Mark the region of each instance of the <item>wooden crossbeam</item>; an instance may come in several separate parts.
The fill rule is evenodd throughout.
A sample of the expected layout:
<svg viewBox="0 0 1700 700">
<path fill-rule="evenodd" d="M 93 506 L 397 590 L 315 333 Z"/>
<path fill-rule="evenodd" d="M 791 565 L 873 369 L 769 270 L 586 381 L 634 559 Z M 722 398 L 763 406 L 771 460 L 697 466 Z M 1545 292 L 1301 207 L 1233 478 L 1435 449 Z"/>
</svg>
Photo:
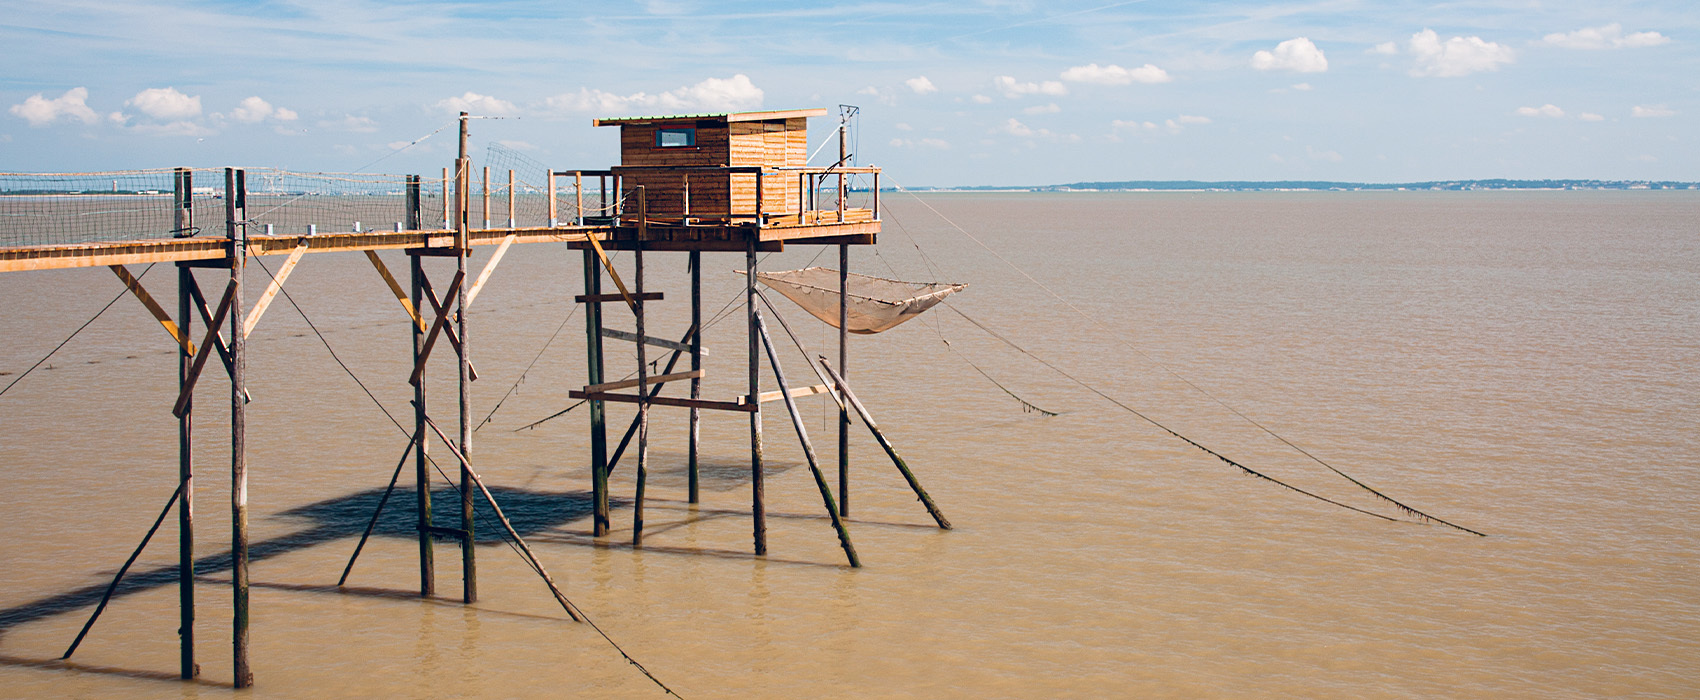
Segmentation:
<svg viewBox="0 0 1700 700">
<path fill-rule="evenodd" d="M 790 393 L 792 397 L 800 397 L 831 393 L 832 389 L 827 385 L 821 384 L 792 390 Z M 765 403 L 784 399 L 784 392 L 775 390 L 761 393 L 757 397 L 759 403 Z M 749 397 L 745 396 L 738 399 L 739 404 L 749 403 Z"/>
<path fill-rule="evenodd" d="M 367 250 L 365 254 L 381 276 L 405 311 L 414 322 L 420 332 L 428 332 L 429 326 L 412 303 L 407 291 L 402 288 L 375 251 Z"/>
<path fill-rule="evenodd" d="M 687 343 L 683 343 L 649 336 L 645 336 L 643 340 L 647 345 L 666 348 L 687 353 L 691 352 L 691 346 Z M 602 336 L 635 343 L 639 340 L 637 334 L 604 327 L 601 331 Z M 709 355 L 708 350 L 704 349 L 699 352 L 704 357 Z"/>
<path fill-rule="evenodd" d="M 470 307 L 512 243 L 516 240 L 517 234 L 510 233 L 502 241 L 492 255 L 468 291 L 465 307 Z"/>
<path fill-rule="evenodd" d="M 139 280 L 122 265 L 109 266 L 129 290 L 160 323 L 176 342 L 183 347 L 188 354 L 195 355 L 195 346 L 182 332 L 170 316 L 151 296 L 142 286 Z"/>
<path fill-rule="evenodd" d="M 645 292 L 647 293 L 626 295 L 618 294 L 603 294 L 575 295 L 575 303 L 601 303 L 627 300 L 658 301 L 663 299 L 663 292 Z"/>
<path fill-rule="evenodd" d="M 450 308 L 440 305 L 433 299 L 433 305 L 436 309 L 436 317 L 423 343 L 413 372 L 409 380 L 411 384 L 418 386 L 423 377 L 427 361 L 434 346 L 435 340 L 447 324 Z M 456 296 L 464 278 L 464 274 L 457 271 L 445 293 L 445 298 Z M 433 295 L 427 294 L 428 299 Z"/>
<path fill-rule="evenodd" d="M 667 382 L 698 378 L 705 376 L 705 370 L 700 369 L 684 372 L 666 374 L 648 377 L 644 384 L 655 385 L 662 384 Z M 598 393 L 638 386 L 640 382 L 634 379 L 591 385 L 584 387 L 584 393 Z"/>
<path fill-rule="evenodd" d="M 233 297 L 237 287 L 236 281 L 232 280 L 228 285 L 212 319 L 208 324 L 208 336 L 195 356 L 173 409 L 174 415 L 180 418 L 185 414 L 194 389 L 209 353 L 219 334 L 220 327 L 233 305 Z"/>
<path fill-rule="evenodd" d="M 588 393 L 577 390 L 569 390 L 569 398 L 622 403 L 638 403 L 642 401 L 655 405 L 741 412 L 754 412 L 758 408 L 753 404 L 746 404 L 735 401 L 720 401 L 663 397 L 658 396 L 646 398 L 635 395 L 608 393 Z"/>
<path fill-rule="evenodd" d="M 302 257 L 308 250 L 308 244 L 304 241 L 295 248 L 286 260 L 248 314 L 243 324 L 243 338 L 248 337 L 264 313 L 280 291 L 284 283 Z"/>
</svg>

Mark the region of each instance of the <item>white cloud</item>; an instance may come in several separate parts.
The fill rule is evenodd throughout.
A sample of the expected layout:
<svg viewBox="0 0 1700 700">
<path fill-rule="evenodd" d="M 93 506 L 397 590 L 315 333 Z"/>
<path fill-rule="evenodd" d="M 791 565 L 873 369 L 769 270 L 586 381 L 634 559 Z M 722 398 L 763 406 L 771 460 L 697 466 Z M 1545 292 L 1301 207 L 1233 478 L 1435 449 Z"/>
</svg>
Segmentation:
<svg viewBox="0 0 1700 700">
<path fill-rule="evenodd" d="M 950 143 L 942 139 L 932 138 L 923 138 L 918 140 L 904 139 L 893 139 L 889 142 L 892 147 L 909 148 L 920 147 L 941 150 L 946 150 L 950 148 Z"/>
<path fill-rule="evenodd" d="M 1278 70 L 1305 73 L 1326 72 L 1327 62 L 1324 52 L 1307 38 L 1300 37 L 1278 43 L 1273 52 L 1267 51 L 1256 51 L 1250 64 L 1253 68 L 1261 71 Z"/>
<path fill-rule="evenodd" d="M 1112 120 L 1111 125 L 1113 130 L 1154 131 L 1161 129 L 1173 134 L 1178 134 L 1188 126 L 1209 124 L 1213 122 L 1209 117 L 1183 114 L 1173 118 L 1166 119 L 1160 124 L 1153 121 L 1127 120 Z"/>
<path fill-rule="evenodd" d="M 1055 81 L 1044 81 L 1039 83 L 1029 82 L 1019 82 L 1011 76 L 996 76 L 993 81 L 995 88 L 1006 97 L 1011 99 L 1030 94 L 1059 95 L 1067 94 L 1067 88 L 1062 83 Z"/>
<path fill-rule="evenodd" d="M 335 120 L 322 120 L 317 123 L 319 127 L 333 130 L 363 133 L 370 133 L 378 130 L 377 123 L 369 117 L 348 115 L 341 119 Z"/>
<path fill-rule="evenodd" d="M 1415 64 L 1409 73 L 1416 77 L 1458 77 L 1478 72 L 1496 70 L 1500 64 L 1513 62 L 1516 54 L 1511 48 L 1497 43 L 1486 41 L 1477 36 L 1467 37 L 1456 36 L 1441 42 L 1436 32 L 1427 28 L 1411 37 L 1408 50 L 1415 56 Z"/>
<path fill-rule="evenodd" d="M 1037 105 L 1028 107 L 1023 110 L 1023 113 L 1031 115 L 1057 113 L 1061 111 L 1060 107 L 1055 103 L 1051 103 L 1044 105 Z"/>
<path fill-rule="evenodd" d="M 256 123 L 271 118 L 280 121 L 293 121 L 298 119 L 298 114 L 291 110 L 283 108 L 277 108 L 258 96 L 244 98 L 230 113 L 229 117 L 238 121 L 248 123 Z"/>
<path fill-rule="evenodd" d="M 59 97 L 48 99 L 38 93 L 9 108 L 10 113 L 26 120 L 32 126 L 43 126 L 63 118 L 75 119 L 87 124 L 93 124 L 99 120 L 98 115 L 85 104 L 89 91 L 84 87 L 77 87 L 68 90 Z"/>
<path fill-rule="evenodd" d="M 1544 118 L 1562 118 L 1566 113 L 1560 108 L 1550 103 L 1539 107 L 1520 107 L 1515 112 L 1518 116 Z"/>
<path fill-rule="evenodd" d="M 1022 137 L 1026 137 L 1034 135 L 1036 131 L 1014 118 L 1009 118 L 1007 122 L 1000 126 L 997 130 L 1011 135 Z"/>
<path fill-rule="evenodd" d="M 764 92 L 754 85 L 746 75 L 738 74 L 730 78 L 710 78 L 692 85 L 653 95 L 642 92 L 624 95 L 582 88 L 576 93 L 566 93 L 545 99 L 545 106 L 553 112 L 594 112 L 611 116 L 636 110 L 699 111 L 728 112 L 748 110 L 760 107 L 764 98 Z"/>
<path fill-rule="evenodd" d="M 1644 118 L 1668 117 L 1676 115 L 1676 111 L 1669 108 L 1663 105 L 1637 105 L 1632 108 L 1632 116 Z"/>
<path fill-rule="evenodd" d="M 200 96 L 190 96 L 178 91 L 173 87 L 166 88 L 150 88 L 142 91 L 125 103 L 134 107 L 146 115 L 162 121 L 179 121 L 199 116 L 202 110 Z"/>
<path fill-rule="evenodd" d="M 1109 85 L 1126 85 L 1134 83 L 1155 84 L 1171 82 L 1172 78 L 1166 71 L 1152 64 L 1130 69 L 1115 65 L 1100 66 L 1095 63 L 1071 67 L 1061 73 L 1060 78 L 1065 81 Z"/>
<path fill-rule="evenodd" d="M 461 96 L 448 98 L 438 101 L 435 106 L 450 112 L 466 112 L 473 115 L 490 116 L 504 116 L 512 114 L 518 111 L 517 107 L 511 102 L 490 96 L 469 91 Z"/>
<path fill-rule="evenodd" d="M 1298 91 L 1309 91 L 1313 89 L 1312 85 L 1308 83 L 1299 83 L 1291 86 L 1291 89 Z"/>
<path fill-rule="evenodd" d="M 1395 55 L 1400 52 L 1395 42 L 1385 42 L 1376 45 L 1368 51 L 1371 53 L 1385 55 Z"/>
<path fill-rule="evenodd" d="M 994 101 L 993 99 L 987 96 L 979 94 L 972 95 L 971 101 L 977 104 L 988 104 Z"/>
<path fill-rule="evenodd" d="M 1541 43 L 1562 48 L 1577 49 L 1605 49 L 1638 48 L 1662 45 L 1671 42 L 1669 38 L 1655 31 L 1631 33 L 1627 35 L 1623 34 L 1621 25 L 1616 22 L 1598 27 L 1585 28 L 1566 33 L 1553 33 L 1545 36 Z"/>
<path fill-rule="evenodd" d="M 938 88 L 925 76 L 919 76 L 906 80 L 905 83 L 911 90 L 917 94 L 922 95 L 938 92 Z"/>
<path fill-rule="evenodd" d="M 892 126 L 896 129 L 900 131 L 912 131 L 914 127 L 904 122 L 897 122 Z"/>
<path fill-rule="evenodd" d="M 1585 121 L 1596 122 L 1605 120 L 1605 116 L 1598 114 L 1585 112 L 1578 115 L 1578 119 Z"/>
</svg>

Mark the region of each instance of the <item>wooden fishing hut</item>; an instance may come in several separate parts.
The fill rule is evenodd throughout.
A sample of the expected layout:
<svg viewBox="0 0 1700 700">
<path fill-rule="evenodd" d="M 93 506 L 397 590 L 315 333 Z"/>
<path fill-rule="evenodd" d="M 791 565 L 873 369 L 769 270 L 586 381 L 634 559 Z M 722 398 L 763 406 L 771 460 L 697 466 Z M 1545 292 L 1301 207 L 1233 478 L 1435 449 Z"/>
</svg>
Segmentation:
<svg viewBox="0 0 1700 700">
<path fill-rule="evenodd" d="M 584 221 L 610 224 L 610 237 L 571 244 L 585 249 L 585 294 L 578 298 L 587 304 L 588 384 L 570 396 L 589 400 L 595 535 L 604 536 L 609 531 L 608 476 L 635 433 L 638 439 L 633 544 L 642 543 L 649 405 L 689 409 L 688 489 L 690 502 L 699 503 L 698 457 L 701 410 L 749 413 L 754 552 L 767 553 L 763 476 L 762 403 L 784 401 L 846 556 L 853 567 L 860 564 L 842 519 L 849 511 L 848 425 L 853 404 L 837 391 L 828 362 L 810 369 L 823 383 L 806 387 L 788 386 L 761 311 L 757 254 L 782 250 L 786 245 L 832 245 L 839 250 L 839 374 L 848 361 L 846 285 L 850 246 L 874 244 L 880 230 L 878 168 L 850 166 L 844 128 L 838 129 L 838 160 L 824 167 L 809 167 L 807 118 L 827 115 L 826 109 L 627 117 L 594 120 L 593 125 L 620 128 L 621 164 L 606 171 L 568 171 L 576 181 L 595 176 L 600 192 L 612 191 L 618 209 Z M 701 255 L 706 252 L 744 253 L 748 338 L 748 394 L 729 400 L 705 400 L 701 394 Z M 691 323 L 679 342 L 648 336 L 644 304 L 663 299 L 644 286 L 645 252 L 685 252 L 689 256 Z M 840 406 L 838 441 L 838 494 L 835 502 L 795 404 L 796 396 L 831 393 Z M 607 338 L 637 342 L 637 379 L 607 382 L 603 342 Z M 612 457 L 608 453 L 605 401 L 637 403 L 639 412 Z M 604 327 L 603 304 L 621 302 L 634 315 L 635 335 Z M 636 288 L 628 289 L 605 258 L 606 249 L 633 251 Z M 847 176 L 871 175 L 867 207 L 848 206 Z M 648 374 L 646 345 L 673 350 L 666 369 L 656 377 Z M 881 435 L 889 453 L 943 528 L 949 525 Z M 761 392 L 760 363 L 765 351 L 779 391 Z M 664 383 L 689 382 L 689 398 L 660 397 Z M 603 293 L 603 269 L 619 289 L 619 294 Z M 682 353 L 689 356 L 689 371 L 672 372 Z M 819 205 L 824 194 L 831 208 Z"/>
<path fill-rule="evenodd" d="M 414 421 L 406 450 L 377 509 L 381 512 L 408 461 L 414 462 L 421 596 L 435 595 L 434 541 L 440 537 L 460 543 L 463 602 L 477 601 L 473 500 L 480 495 L 570 616 L 580 617 L 506 518 L 473 467 L 469 399 L 474 370 L 465 313 L 513 244 L 556 242 L 582 249 L 587 327 L 587 383 L 569 396 L 589 400 L 595 535 L 609 534 L 609 475 L 632 437 L 637 439 L 633 538 L 641 543 L 650 406 L 688 408 L 690 419 L 689 500 L 698 503 L 698 429 L 703 409 L 748 414 L 750 437 L 754 552 L 766 555 L 762 405 L 783 401 L 850 565 L 860 565 L 842 516 L 848 512 L 848 413 L 860 415 L 940 527 L 951 527 L 860 403 L 846 382 L 849 247 L 874 244 L 880 231 L 878 168 L 850 166 L 842 120 L 835 163 L 808 166 L 806 121 L 827 111 L 801 110 L 600 119 L 593 124 L 621 127 L 621 164 L 605 170 L 548 171 L 547 221 L 518 225 L 513 171 L 508 173 L 506 226 L 493 226 L 490 172 L 483 174 L 482 227 L 473 227 L 475 202 L 466 113 L 460 115 L 460 155 L 435 183 L 411 174 L 383 186 L 398 188 L 394 228 L 316 228 L 312 211 L 294 219 L 292 232 L 276 233 L 268 221 L 300 208 L 305 194 L 273 191 L 270 206 L 250 208 L 249 175 L 232 167 L 216 173 L 180 168 L 169 171 L 171 196 L 161 221 L 71 232 L 23 231 L 23 243 L 0 243 L 0 273 L 107 266 L 167 333 L 178 352 L 179 391 L 170 407 L 178 421 L 179 481 L 154 526 L 116 577 L 63 658 L 70 658 L 168 513 L 178 510 L 181 677 L 196 678 L 196 567 L 210 561 L 194 553 L 194 421 L 206 410 L 192 398 L 201 379 L 221 374 L 229 379 L 234 686 L 249 687 L 249 565 L 246 340 L 307 254 L 362 251 L 410 322 Z M 839 247 L 837 370 L 823 358 L 809 367 L 822 384 L 804 387 L 788 385 L 760 306 L 767 303 L 757 288 L 758 253 L 781 251 L 789 244 Z M 748 392 L 719 401 L 701 396 L 701 274 L 703 253 L 743 254 L 746 277 Z M 689 255 L 691 324 L 678 342 L 650 335 L 644 308 L 665 298 L 645 285 L 645 254 L 678 252 Z M 837 499 L 822 473 L 794 399 L 827 393 L 840 405 Z M 428 442 L 434 434 L 459 464 L 458 527 L 439 527 L 432 519 Z M 457 364 L 458 439 L 451 438 L 427 410 L 426 367 L 435 347 Z M 176 314 L 156 301 L 128 266 L 168 262 L 177 268 Z M 608 339 L 637 343 L 636 380 L 608 381 L 603 342 Z M 616 453 L 608 455 L 606 403 L 635 403 L 638 413 Z M 244 293 L 247 264 L 264 256 L 286 256 L 250 308 Z M 375 252 L 400 249 L 409 257 L 409 275 L 399 281 Z M 629 288 L 608 257 L 608 251 L 632 251 L 634 277 Z M 449 284 L 433 287 L 427 268 L 433 258 L 454 261 Z M 671 350 L 667 370 L 648 374 L 648 348 Z M 604 312 L 632 314 L 635 334 L 607 327 Z M 866 207 L 851 206 L 849 177 L 866 177 Z M 496 247 L 476 275 L 467 265 L 473 246 Z M 343 573 L 344 582 L 380 514 L 375 512 Z M 572 217 L 559 216 L 562 183 L 571 182 Z M 777 391 L 762 392 L 761 357 L 766 354 Z M 689 396 L 661 396 L 664 386 L 688 381 Z M 210 198 L 195 173 L 223 182 Z M 595 180 L 598 204 L 586 208 L 587 180 Z M 440 188 L 441 216 L 424 202 Z M 312 188 L 349 178 L 323 175 Z M 682 356 L 689 356 L 689 371 L 673 372 Z M 38 180 L 51 174 L 12 174 Z M 152 178 L 156 170 L 126 174 Z"/>
</svg>

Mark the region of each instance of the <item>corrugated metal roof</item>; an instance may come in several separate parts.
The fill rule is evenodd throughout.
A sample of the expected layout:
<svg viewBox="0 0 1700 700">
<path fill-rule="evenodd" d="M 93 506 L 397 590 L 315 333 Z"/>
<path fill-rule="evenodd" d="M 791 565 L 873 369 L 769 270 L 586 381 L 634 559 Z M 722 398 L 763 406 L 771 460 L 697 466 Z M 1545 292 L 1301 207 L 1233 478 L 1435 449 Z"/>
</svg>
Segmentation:
<svg viewBox="0 0 1700 700">
<path fill-rule="evenodd" d="M 716 119 L 729 122 L 798 117 L 823 116 L 827 114 L 827 110 L 823 108 L 811 109 L 757 111 L 733 113 L 714 113 L 616 117 L 593 119 L 593 126 L 698 119 Z"/>
</svg>

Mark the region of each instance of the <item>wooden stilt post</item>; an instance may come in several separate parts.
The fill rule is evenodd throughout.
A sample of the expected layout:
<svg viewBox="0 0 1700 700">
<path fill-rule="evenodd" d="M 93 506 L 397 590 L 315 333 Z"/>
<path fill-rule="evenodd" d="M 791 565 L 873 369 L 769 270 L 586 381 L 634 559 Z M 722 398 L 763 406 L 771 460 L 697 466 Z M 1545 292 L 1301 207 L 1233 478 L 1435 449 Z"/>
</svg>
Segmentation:
<svg viewBox="0 0 1700 700">
<path fill-rule="evenodd" d="M 591 434 L 591 462 L 593 493 L 593 534 L 597 537 L 607 536 L 610 526 L 605 401 L 592 400 L 588 403 Z M 588 365 L 587 385 L 604 383 L 604 368 L 602 336 L 602 304 L 591 300 L 585 304 L 587 331 L 586 352 Z M 594 250 L 587 248 L 583 251 L 585 291 L 587 297 L 595 298 L 601 293 L 601 270 Z"/>
<path fill-rule="evenodd" d="M 469 339 L 466 326 L 467 285 L 463 284 L 458 287 L 456 299 L 456 329 L 461 341 L 457 348 L 459 397 L 460 437 L 458 451 L 460 467 L 459 491 L 462 538 L 463 602 L 469 604 L 477 602 L 474 507 L 474 486 L 469 463 L 471 422 L 470 411 L 470 374 Z M 469 249 L 470 159 L 467 155 L 468 128 L 468 114 L 462 111 L 460 118 L 457 201 L 458 206 L 456 245 L 457 277 L 465 279 Z M 488 213 L 488 168 L 485 172 L 485 213 Z"/>
<path fill-rule="evenodd" d="M 233 627 L 234 686 L 238 688 L 249 688 L 254 681 L 249 662 L 249 574 L 246 448 L 245 375 L 246 365 L 242 282 L 246 256 L 245 195 L 245 171 L 225 168 L 226 229 L 230 242 L 230 284 L 232 289 L 230 319 L 230 346 L 232 357 L 231 386 L 232 425 Z"/>
<path fill-rule="evenodd" d="M 417 535 L 419 548 L 420 597 L 435 596 L 433 519 L 429 459 L 429 440 L 425 439 L 426 403 L 426 377 L 422 373 L 418 382 L 414 383 L 414 433 L 417 437 L 413 445 Z M 414 309 L 425 309 L 424 288 L 425 275 L 421 256 L 410 255 L 410 294 Z M 410 176 L 408 186 L 407 229 L 416 230 L 422 226 L 419 176 Z M 412 364 L 417 365 L 424 348 L 426 333 L 416 322 L 411 325 L 412 351 Z"/>
<path fill-rule="evenodd" d="M 759 556 L 767 553 L 764 492 L 764 477 L 759 375 L 760 357 L 757 297 L 756 289 L 758 228 L 748 234 L 746 254 L 746 285 L 748 352 L 748 378 L 749 400 L 755 405 L 751 415 L 751 473 L 753 533 L 755 554 Z"/>
<path fill-rule="evenodd" d="M 807 461 L 842 547 L 852 567 L 860 567 L 859 558 L 852 544 L 848 530 L 844 524 L 836 507 L 831 490 L 819 467 L 815 452 L 807 434 L 803 419 L 783 375 L 781 363 L 758 310 L 754 316 L 754 321 L 783 399 L 804 451 Z"/>
<path fill-rule="evenodd" d="M 850 417 L 844 401 L 840 401 L 840 419 L 838 427 L 838 471 L 840 510 L 844 517 L 849 517 L 849 437 Z M 841 371 L 847 372 L 847 368 L 848 282 L 849 246 L 845 244 L 839 244 L 839 268 L 840 294 L 838 334 L 839 360 Z"/>
<path fill-rule="evenodd" d="M 701 353 L 701 251 L 688 252 L 691 282 L 691 321 L 693 330 L 690 342 L 690 368 L 693 372 L 702 370 Z M 695 504 L 700 503 L 699 484 L 699 458 L 701 409 L 693 406 L 689 411 L 688 474 L 688 503 Z M 690 399 L 697 400 L 701 399 L 701 377 L 690 379 Z"/>
<path fill-rule="evenodd" d="M 638 219 L 638 232 L 634 247 L 635 284 L 636 288 L 635 319 L 637 366 L 638 423 L 635 495 L 633 507 L 633 547 L 642 546 L 644 499 L 647 476 L 648 420 L 648 375 L 646 347 L 645 303 L 643 299 L 645 273 L 643 242 L 647 232 L 647 213 L 646 188 L 640 184 L 635 189 Z"/>
<path fill-rule="evenodd" d="M 865 407 L 853 393 L 847 383 L 830 365 L 825 357 L 820 357 L 818 361 L 828 374 L 844 398 L 855 410 L 900 471 L 917 497 L 941 529 L 952 529 L 952 526 L 921 485 L 906 463 L 883 434 Z"/>
<path fill-rule="evenodd" d="M 192 680 L 200 674 L 195 658 L 194 628 L 195 616 L 195 578 L 193 528 L 193 484 L 192 397 L 179 420 L 179 474 L 180 484 L 178 510 L 179 519 L 180 677 Z M 185 237 L 192 226 L 192 172 L 185 168 L 177 168 L 174 180 L 174 236 Z M 193 294 L 189 288 L 195 284 L 192 266 L 178 265 L 179 304 L 178 309 L 178 324 L 184 337 L 190 337 L 194 310 Z M 189 381 L 193 357 L 185 346 L 178 344 L 180 393 Z"/>
</svg>

